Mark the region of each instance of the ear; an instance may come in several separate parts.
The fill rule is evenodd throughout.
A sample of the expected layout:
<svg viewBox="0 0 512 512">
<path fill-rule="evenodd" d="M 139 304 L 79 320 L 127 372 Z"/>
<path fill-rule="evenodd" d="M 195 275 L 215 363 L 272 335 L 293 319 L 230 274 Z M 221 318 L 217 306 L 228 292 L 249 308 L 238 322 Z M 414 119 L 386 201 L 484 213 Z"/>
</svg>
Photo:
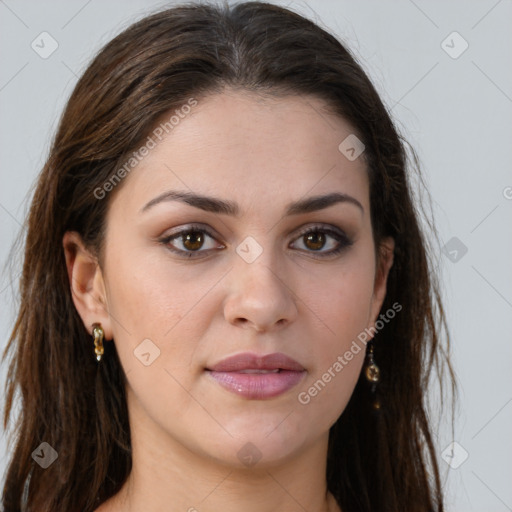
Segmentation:
<svg viewBox="0 0 512 512">
<path fill-rule="evenodd" d="M 387 237 L 382 240 L 378 252 L 378 260 L 376 266 L 376 272 L 374 284 L 374 289 L 371 303 L 370 314 L 370 326 L 374 326 L 377 319 L 386 295 L 387 287 L 387 280 L 389 272 L 393 264 L 395 243 L 393 238 Z"/>
<path fill-rule="evenodd" d="M 96 257 L 87 250 L 80 235 L 76 232 L 67 231 L 63 238 L 63 244 L 69 281 L 74 304 L 88 332 L 92 335 L 92 324 L 100 323 L 105 333 L 105 340 L 112 340 L 112 327 L 109 313 L 104 281 L 102 272 Z"/>
</svg>

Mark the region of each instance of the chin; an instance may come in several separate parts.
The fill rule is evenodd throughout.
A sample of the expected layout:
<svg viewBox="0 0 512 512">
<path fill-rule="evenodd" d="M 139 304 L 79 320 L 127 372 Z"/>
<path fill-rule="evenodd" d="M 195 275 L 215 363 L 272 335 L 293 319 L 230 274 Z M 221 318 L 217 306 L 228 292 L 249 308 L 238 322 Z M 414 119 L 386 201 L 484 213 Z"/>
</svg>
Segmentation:
<svg viewBox="0 0 512 512">
<path fill-rule="evenodd" d="M 226 435 L 213 444 L 210 436 L 210 445 L 203 447 L 215 460 L 223 465 L 240 468 L 263 469 L 268 469 L 287 462 L 299 453 L 308 443 L 307 431 L 301 430 L 295 425 L 285 425 L 286 413 L 271 421 L 267 421 L 259 415 L 249 424 L 244 425 L 238 420 L 236 430 L 231 424 L 227 429 L 234 437 Z"/>
</svg>

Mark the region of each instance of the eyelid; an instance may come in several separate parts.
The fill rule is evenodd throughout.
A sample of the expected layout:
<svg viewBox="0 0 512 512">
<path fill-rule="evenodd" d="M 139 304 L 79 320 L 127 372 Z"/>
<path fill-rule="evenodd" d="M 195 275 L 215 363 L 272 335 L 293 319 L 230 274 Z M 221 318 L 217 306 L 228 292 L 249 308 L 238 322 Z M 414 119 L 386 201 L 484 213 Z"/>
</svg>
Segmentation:
<svg viewBox="0 0 512 512">
<path fill-rule="evenodd" d="M 312 231 L 324 231 L 328 233 L 334 233 L 341 237 L 343 237 L 349 240 L 349 236 L 345 232 L 345 231 L 333 225 L 319 222 L 314 223 L 309 223 L 299 228 L 299 230 L 295 237 L 296 238 L 301 236 Z"/>
<path fill-rule="evenodd" d="M 212 238 L 217 239 L 221 237 L 218 234 L 208 226 L 203 224 L 197 223 L 191 223 L 189 224 L 181 225 L 173 231 L 159 238 L 166 240 L 177 238 L 184 233 L 196 231 L 203 232 Z"/>
</svg>

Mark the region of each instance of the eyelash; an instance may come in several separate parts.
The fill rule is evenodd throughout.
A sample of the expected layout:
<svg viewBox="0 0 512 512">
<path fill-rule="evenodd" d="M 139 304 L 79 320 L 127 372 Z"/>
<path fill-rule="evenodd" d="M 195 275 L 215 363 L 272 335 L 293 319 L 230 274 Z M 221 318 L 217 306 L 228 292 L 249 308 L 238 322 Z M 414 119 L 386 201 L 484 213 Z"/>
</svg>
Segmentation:
<svg viewBox="0 0 512 512">
<path fill-rule="evenodd" d="M 329 227 L 325 227 L 321 225 L 316 225 L 304 229 L 298 234 L 295 240 L 299 239 L 307 234 L 322 233 L 332 237 L 339 243 L 338 247 L 329 251 L 324 252 L 310 251 L 302 251 L 313 254 L 318 258 L 328 258 L 339 254 L 353 244 L 353 241 L 348 238 L 343 232 L 339 232 Z M 186 228 L 160 239 L 159 242 L 172 252 L 186 258 L 192 259 L 204 257 L 198 255 L 201 253 L 207 253 L 215 249 L 191 251 L 184 251 L 173 247 L 170 242 L 181 237 L 186 234 L 193 233 L 200 233 L 208 235 L 210 238 L 215 239 L 215 235 L 205 228 L 198 225 L 191 224 Z"/>
</svg>

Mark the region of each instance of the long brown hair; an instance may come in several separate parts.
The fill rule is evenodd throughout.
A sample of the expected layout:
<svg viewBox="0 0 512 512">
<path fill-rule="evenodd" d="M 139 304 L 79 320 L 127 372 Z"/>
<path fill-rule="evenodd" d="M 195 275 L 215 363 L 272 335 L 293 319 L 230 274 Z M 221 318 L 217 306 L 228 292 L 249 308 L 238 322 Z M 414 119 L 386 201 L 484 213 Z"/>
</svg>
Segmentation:
<svg viewBox="0 0 512 512">
<path fill-rule="evenodd" d="M 100 262 L 109 195 L 100 201 L 95 193 L 147 136 L 164 113 L 180 108 L 191 96 L 199 100 L 228 86 L 267 95 L 301 94 L 318 97 L 353 126 L 363 143 L 370 181 L 371 220 L 376 248 L 384 236 L 393 236 L 396 245 L 383 312 L 400 303 L 402 311 L 375 335 L 375 358 L 381 370 L 380 394 L 383 408 L 374 413 L 369 390 L 361 376 L 347 408 L 330 430 L 326 482 L 343 511 L 443 512 L 442 486 L 427 406 L 427 388 L 432 373 L 442 377 L 446 368 L 452 392 L 455 382 L 448 357 L 449 339 L 439 289 L 429 256 L 431 248 L 420 226 L 420 215 L 413 201 L 410 172 L 418 167 L 368 77 L 341 42 L 309 20 L 289 10 L 268 3 L 250 2 L 231 6 L 186 3 L 148 16 L 125 30 L 102 49 L 79 80 L 64 110 L 48 159 L 40 175 L 28 215 L 18 314 L 4 357 L 10 354 L 4 427 L 13 419 L 16 400 L 21 399 L 13 449 L 1 499 L 6 512 L 92 511 L 121 488 L 131 469 L 130 435 L 125 394 L 125 377 L 113 344 L 107 344 L 104 364 L 96 365 L 91 340 L 73 304 L 62 245 L 65 231 L 78 231 L 90 249 L 97 253 Z M 43 470 L 30 455 L 44 441 L 58 452 L 58 462 Z"/>
</svg>

